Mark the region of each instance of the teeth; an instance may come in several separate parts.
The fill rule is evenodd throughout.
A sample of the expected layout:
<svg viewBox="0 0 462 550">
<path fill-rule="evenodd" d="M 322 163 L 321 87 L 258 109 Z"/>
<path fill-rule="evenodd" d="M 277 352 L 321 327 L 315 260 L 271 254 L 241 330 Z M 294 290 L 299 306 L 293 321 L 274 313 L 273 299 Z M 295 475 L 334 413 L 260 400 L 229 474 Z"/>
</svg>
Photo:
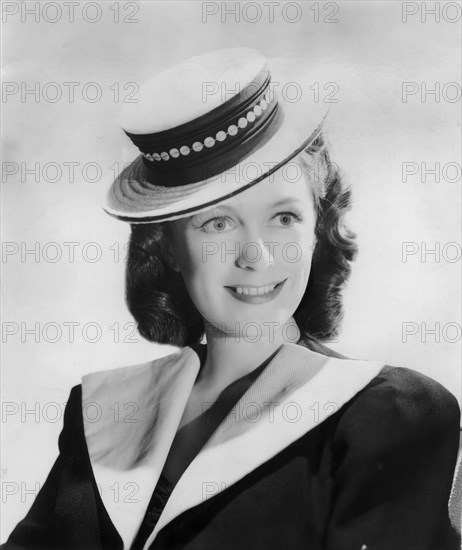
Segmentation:
<svg viewBox="0 0 462 550">
<path fill-rule="evenodd" d="M 276 283 L 275 285 L 262 287 L 258 288 L 244 288 L 238 287 L 236 288 L 236 292 L 240 294 L 251 295 L 262 295 L 266 294 L 270 292 L 275 289 Z"/>
</svg>

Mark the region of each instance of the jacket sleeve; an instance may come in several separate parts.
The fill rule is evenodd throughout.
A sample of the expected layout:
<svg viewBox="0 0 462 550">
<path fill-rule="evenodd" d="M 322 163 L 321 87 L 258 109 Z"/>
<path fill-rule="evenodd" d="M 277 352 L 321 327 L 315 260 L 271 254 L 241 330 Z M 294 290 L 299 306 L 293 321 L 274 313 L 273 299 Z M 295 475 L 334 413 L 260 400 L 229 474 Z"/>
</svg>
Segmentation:
<svg viewBox="0 0 462 550">
<path fill-rule="evenodd" d="M 433 379 L 407 368 L 385 367 L 372 383 L 355 397 L 336 427 L 333 443 L 334 461 L 334 497 L 325 542 L 325 550 L 460 550 L 460 540 L 449 520 L 448 503 L 458 452 L 460 411 L 457 401 L 451 393 Z"/>
<path fill-rule="evenodd" d="M 80 386 L 75 386 L 71 391 L 69 399 L 64 412 L 64 425 L 58 440 L 59 454 L 44 484 L 35 499 L 29 511 L 23 520 L 19 522 L 5 544 L 0 545 L 0 550 L 46 549 L 55 548 L 53 541 L 55 541 L 55 508 L 66 451 L 69 443 L 72 439 L 73 425 L 76 411 L 80 408 L 81 399 Z"/>
</svg>

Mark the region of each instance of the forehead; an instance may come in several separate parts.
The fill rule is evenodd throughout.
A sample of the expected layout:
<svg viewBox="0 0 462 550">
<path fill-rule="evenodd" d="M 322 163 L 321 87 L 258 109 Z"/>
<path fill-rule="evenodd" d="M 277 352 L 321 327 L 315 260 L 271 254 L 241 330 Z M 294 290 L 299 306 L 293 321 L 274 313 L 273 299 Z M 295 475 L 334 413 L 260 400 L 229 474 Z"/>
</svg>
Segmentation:
<svg viewBox="0 0 462 550">
<path fill-rule="evenodd" d="M 216 208 L 232 208 L 240 211 L 269 208 L 281 205 L 286 202 L 298 202 L 300 206 L 307 206 L 311 204 L 311 197 L 309 179 L 306 173 L 297 162 L 293 161 L 281 169 L 277 170 L 265 179 L 233 197 L 225 200 L 216 205 Z"/>
</svg>

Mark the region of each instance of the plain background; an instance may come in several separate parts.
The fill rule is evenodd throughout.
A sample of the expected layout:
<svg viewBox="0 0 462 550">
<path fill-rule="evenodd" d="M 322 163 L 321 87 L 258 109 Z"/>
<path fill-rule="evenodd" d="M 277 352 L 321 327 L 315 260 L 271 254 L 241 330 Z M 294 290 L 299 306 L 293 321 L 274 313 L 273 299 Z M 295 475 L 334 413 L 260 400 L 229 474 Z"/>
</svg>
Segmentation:
<svg viewBox="0 0 462 550">
<path fill-rule="evenodd" d="M 143 341 L 136 335 L 123 299 L 124 249 L 130 227 L 105 215 L 100 205 L 117 167 L 136 157 L 137 151 L 116 124 L 123 99 L 134 89 L 126 83 L 139 83 L 170 63 L 213 49 L 232 46 L 253 46 L 269 57 L 300 55 L 308 67 L 321 64 L 339 87 L 330 137 L 334 155 L 354 193 L 354 209 L 349 215 L 350 226 L 358 233 L 360 250 L 345 296 L 346 313 L 340 338 L 330 346 L 350 357 L 376 360 L 421 371 L 441 382 L 460 400 L 460 182 L 448 166 L 460 165 L 460 102 L 452 102 L 455 88 L 446 84 L 460 81 L 460 24 L 450 22 L 455 13 L 454 2 L 439 2 L 439 22 L 419 3 L 407 3 L 407 12 L 418 11 L 404 22 L 402 2 L 343 2 L 318 4 L 319 22 L 315 21 L 316 2 L 295 3 L 283 16 L 282 3 L 273 3 L 274 21 L 269 20 L 267 8 L 260 2 L 262 16 L 257 22 L 255 3 L 240 2 L 237 15 L 229 14 L 223 23 L 225 3 L 175 2 L 100 2 L 100 19 L 91 23 L 98 11 L 87 2 L 80 2 L 70 23 L 68 9 L 62 4 L 62 18 L 55 23 L 56 7 L 21 18 L 21 9 L 33 9 L 35 2 L 17 3 L 19 13 L 8 16 L 3 27 L 3 80 L 30 89 L 38 84 L 39 98 L 14 93 L 3 99 L 3 162 L 18 169 L 18 175 L 3 175 L 3 239 L 2 468 L 2 542 L 30 507 L 37 483 L 42 484 L 57 454 L 57 438 L 62 426 L 62 413 L 70 390 L 85 373 L 148 361 L 175 350 Z M 402 82 L 411 82 L 418 92 L 402 101 Z M 402 181 L 403 162 L 420 171 Z M 64 97 L 52 103 L 54 88 L 47 83 L 59 83 Z M 439 177 L 421 174 L 422 166 L 431 169 L 439 162 Z M 65 82 L 76 82 L 74 102 L 70 103 Z M 33 168 L 39 162 L 39 181 L 20 170 Z M 87 83 L 98 83 L 102 98 L 91 103 L 95 89 Z M 38 338 L 21 330 L 21 322 L 27 330 L 39 323 Z M 63 163 L 76 163 L 72 182 Z M 54 182 L 53 162 L 61 168 L 63 174 Z M 440 96 L 420 92 L 440 86 Z M 403 262 L 403 246 L 414 252 Z M 74 262 L 65 243 L 74 243 Z M 403 325 L 416 333 L 403 338 Z M 75 329 L 73 342 L 68 333 L 72 322 Z M 205 20 L 204 9 L 217 12 Z M 21 257 L 25 248 L 39 251 Z M 436 247 L 436 255 L 421 253 Z"/>
</svg>

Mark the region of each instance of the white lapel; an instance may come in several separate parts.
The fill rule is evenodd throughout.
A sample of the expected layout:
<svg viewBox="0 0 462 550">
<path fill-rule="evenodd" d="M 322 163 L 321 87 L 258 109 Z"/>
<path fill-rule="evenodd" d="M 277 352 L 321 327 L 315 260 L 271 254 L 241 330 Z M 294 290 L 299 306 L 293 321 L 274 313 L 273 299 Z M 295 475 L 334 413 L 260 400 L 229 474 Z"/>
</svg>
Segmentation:
<svg viewBox="0 0 462 550">
<path fill-rule="evenodd" d="M 153 532 L 145 545 L 146 550 L 162 528 L 180 514 L 230 486 L 284 449 L 335 412 L 365 386 L 385 365 L 379 362 L 340 359 L 323 356 L 297 344 L 284 344 L 216 430 L 182 475 L 171 494 Z M 88 375 L 82 381 L 85 420 L 85 405 L 93 401 L 101 405 L 102 415 L 98 422 L 85 422 L 85 434 L 96 482 L 101 486 L 103 502 L 124 543 L 124 548 L 129 548 L 141 523 L 176 432 L 200 366 L 199 357 L 187 346 L 179 352 L 143 365 Z M 114 402 L 121 408 L 126 403 L 137 403 L 136 423 L 124 423 L 121 413 L 118 423 L 114 421 Z M 114 484 L 120 493 L 116 499 Z M 127 499 L 134 488 L 139 490 Z"/>
<path fill-rule="evenodd" d="M 212 488 L 214 495 L 229 487 L 315 427 L 349 400 L 381 370 L 384 363 L 331 358 L 314 352 L 296 344 L 284 344 L 278 353 L 239 401 L 185 471 L 172 492 L 153 532 L 144 546 L 145 550 L 150 546 L 160 530 L 181 513 L 203 502 Z"/>
<path fill-rule="evenodd" d="M 142 365 L 89 374 L 82 379 L 82 401 L 85 436 L 94 475 L 106 510 L 124 542 L 124 548 L 129 548 L 136 534 L 163 467 L 200 367 L 199 357 L 191 348 L 185 347 L 178 352 Z"/>
</svg>

